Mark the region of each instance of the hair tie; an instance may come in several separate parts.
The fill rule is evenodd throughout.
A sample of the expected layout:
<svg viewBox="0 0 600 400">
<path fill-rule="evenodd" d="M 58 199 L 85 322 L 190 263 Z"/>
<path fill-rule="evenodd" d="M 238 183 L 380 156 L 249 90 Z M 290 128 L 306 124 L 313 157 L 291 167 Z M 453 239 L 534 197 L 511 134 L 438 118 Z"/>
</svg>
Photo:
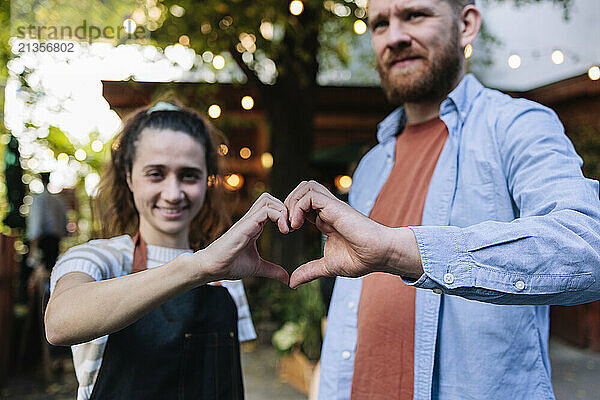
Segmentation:
<svg viewBox="0 0 600 400">
<path fill-rule="evenodd" d="M 147 114 L 151 114 L 152 112 L 159 111 L 179 111 L 182 109 L 181 108 L 173 104 L 161 101 L 160 101 L 146 111 Z"/>
</svg>

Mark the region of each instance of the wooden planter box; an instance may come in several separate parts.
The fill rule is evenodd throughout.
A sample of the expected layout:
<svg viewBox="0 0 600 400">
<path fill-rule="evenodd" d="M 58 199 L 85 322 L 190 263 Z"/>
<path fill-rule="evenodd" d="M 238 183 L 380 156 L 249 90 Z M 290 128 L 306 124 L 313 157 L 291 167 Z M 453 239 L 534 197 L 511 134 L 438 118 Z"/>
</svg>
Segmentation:
<svg viewBox="0 0 600 400">
<path fill-rule="evenodd" d="M 552 306 L 550 319 L 551 323 L 551 332 L 552 334 L 580 347 L 589 347 L 592 351 L 600 352 L 600 300 L 596 302 L 574 306 Z"/>
<path fill-rule="evenodd" d="M 309 360 L 298 348 L 294 348 L 291 353 L 280 358 L 277 368 L 279 378 L 283 380 L 304 394 L 308 395 L 310 390 L 311 381 L 315 367 L 317 363 Z"/>
</svg>

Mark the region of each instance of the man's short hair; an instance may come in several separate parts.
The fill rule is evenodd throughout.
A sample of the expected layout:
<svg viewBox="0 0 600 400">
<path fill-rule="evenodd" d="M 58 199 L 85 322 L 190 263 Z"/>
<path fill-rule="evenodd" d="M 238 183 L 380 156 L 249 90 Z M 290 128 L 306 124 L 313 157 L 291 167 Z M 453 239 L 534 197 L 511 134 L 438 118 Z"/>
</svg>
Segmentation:
<svg viewBox="0 0 600 400">
<path fill-rule="evenodd" d="M 475 4 L 475 0 L 444 0 L 446 1 L 450 4 L 453 9 L 457 14 L 461 12 L 465 6 L 469 5 L 473 5 Z"/>
</svg>

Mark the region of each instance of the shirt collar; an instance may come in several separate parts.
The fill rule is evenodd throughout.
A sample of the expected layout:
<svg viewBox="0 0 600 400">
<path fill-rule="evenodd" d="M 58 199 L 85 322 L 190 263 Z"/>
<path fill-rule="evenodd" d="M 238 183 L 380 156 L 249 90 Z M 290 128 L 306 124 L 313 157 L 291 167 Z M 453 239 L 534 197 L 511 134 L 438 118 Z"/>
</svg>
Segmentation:
<svg viewBox="0 0 600 400">
<path fill-rule="evenodd" d="M 457 112 L 459 119 L 462 123 L 467 116 L 474 100 L 484 88 L 474 75 L 469 73 L 465 75 L 458 85 L 441 104 L 440 115 L 444 115 L 451 112 Z M 384 142 L 395 136 L 404 129 L 406 118 L 404 107 L 398 107 L 381 122 L 378 126 L 377 138 L 380 143 Z"/>
</svg>

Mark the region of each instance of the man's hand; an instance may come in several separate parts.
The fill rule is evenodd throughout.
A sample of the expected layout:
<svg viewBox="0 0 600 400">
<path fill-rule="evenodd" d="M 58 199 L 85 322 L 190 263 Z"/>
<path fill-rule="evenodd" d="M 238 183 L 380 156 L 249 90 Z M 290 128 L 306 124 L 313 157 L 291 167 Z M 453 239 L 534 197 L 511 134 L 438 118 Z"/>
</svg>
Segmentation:
<svg viewBox="0 0 600 400">
<path fill-rule="evenodd" d="M 281 201 L 267 193 L 263 193 L 255 202 L 246 214 L 239 220 L 225 233 L 206 248 L 195 253 L 192 257 L 197 257 L 198 263 L 204 267 L 215 280 L 232 279 L 240 279 L 250 276 L 257 276 L 266 277 L 280 281 L 287 285 L 289 281 L 289 274 L 280 266 L 262 259 L 257 250 L 256 241 L 262 232 L 264 224 L 269 220 L 276 223 L 281 233 L 286 234 L 290 232 L 287 221 L 287 209 Z"/>
<path fill-rule="evenodd" d="M 306 218 L 315 225 L 327 238 L 324 249 L 324 256 L 320 259 L 311 261 L 298 267 L 290 276 L 290 287 L 293 288 L 322 276 L 334 276 L 357 277 L 373 272 L 385 272 L 416 279 L 422 275 L 423 271 L 415 238 L 411 230 L 407 228 L 388 228 L 364 216 L 342 201 L 338 199 L 323 186 L 313 181 L 301 183 L 289 194 L 284 203 L 288 210 L 291 229 L 299 229 Z"/>
</svg>

